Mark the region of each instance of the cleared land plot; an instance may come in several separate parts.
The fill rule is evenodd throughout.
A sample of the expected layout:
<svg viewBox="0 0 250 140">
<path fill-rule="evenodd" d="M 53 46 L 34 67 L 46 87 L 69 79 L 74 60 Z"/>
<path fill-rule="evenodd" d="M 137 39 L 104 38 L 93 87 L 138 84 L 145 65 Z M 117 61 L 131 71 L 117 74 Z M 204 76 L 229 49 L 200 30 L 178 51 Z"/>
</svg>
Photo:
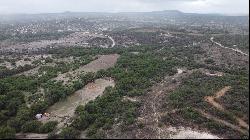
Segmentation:
<svg viewBox="0 0 250 140">
<path fill-rule="evenodd" d="M 100 70 L 104 69 L 104 70 L 114 66 L 116 64 L 117 60 L 118 59 L 120 55 L 116 54 L 111 54 L 109 55 L 103 55 L 99 56 L 99 58 L 93 61 L 88 64 L 83 66 L 76 70 L 67 72 L 68 73 L 59 74 L 58 77 L 54 78 L 53 80 L 59 81 L 63 81 L 64 85 L 65 84 L 69 82 L 70 78 L 74 79 L 80 74 L 86 72 L 84 73 L 91 72 L 96 72 Z"/>
<path fill-rule="evenodd" d="M 94 83 L 90 83 L 87 85 L 82 89 L 77 91 L 65 100 L 58 102 L 49 108 L 48 108 L 47 112 L 50 113 L 50 117 L 42 119 L 41 121 L 45 123 L 45 122 L 52 121 L 57 121 L 59 122 L 58 126 L 59 128 L 62 127 L 68 123 L 70 123 L 70 119 L 74 114 L 74 112 L 77 106 L 82 105 L 84 105 L 90 101 L 95 99 L 97 97 L 102 95 L 105 89 L 105 88 L 110 86 L 113 87 L 115 86 L 115 81 L 110 78 L 106 78 L 104 79 L 96 79 Z"/>
</svg>

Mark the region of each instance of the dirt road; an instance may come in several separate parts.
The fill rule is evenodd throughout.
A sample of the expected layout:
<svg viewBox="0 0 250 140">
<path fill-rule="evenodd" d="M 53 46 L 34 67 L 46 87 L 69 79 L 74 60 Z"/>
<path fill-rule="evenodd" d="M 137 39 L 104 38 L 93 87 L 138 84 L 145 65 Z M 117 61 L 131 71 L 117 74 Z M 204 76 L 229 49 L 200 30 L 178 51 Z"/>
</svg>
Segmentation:
<svg viewBox="0 0 250 140">
<path fill-rule="evenodd" d="M 218 99 L 226 94 L 226 92 L 227 92 L 232 88 L 229 86 L 227 86 L 225 87 L 216 93 L 215 94 L 214 96 L 207 96 L 203 99 L 206 99 L 204 100 L 208 102 L 219 110 L 224 111 L 225 111 L 224 107 L 220 104 L 215 101 L 215 99 Z"/>
<path fill-rule="evenodd" d="M 113 48 L 116 44 L 115 40 L 110 36 L 107 37 L 112 41 L 112 43 L 111 47 Z"/>
<path fill-rule="evenodd" d="M 230 128 L 232 128 L 234 130 L 241 132 L 242 134 L 249 135 L 249 134 L 248 130 L 243 129 L 240 127 L 226 121 L 218 118 L 212 115 L 201 110 L 196 110 L 199 112 L 208 119 L 211 119 Z"/>
<path fill-rule="evenodd" d="M 235 125 L 228 122 L 224 120 L 219 119 L 201 110 L 197 110 L 206 117 L 210 119 L 214 119 L 213 120 L 223 124 L 231 128 L 244 134 L 248 134 L 249 133 L 245 130 L 241 128 L 244 128 L 248 130 L 249 130 L 249 125 L 242 119 L 236 116 L 232 116 L 237 120 L 239 126 L 235 126 Z M 220 90 L 221 91 L 216 92 L 214 96 L 208 96 L 204 97 L 205 102 L 206 101 L 216 108 L 220 111 L 230 113 L 230 112 L 225 109 L 221 104 L 215 101 L 215 99 L 218 99 L 226 94 L 231 88 L 230 86 L 227 86 Z"/>
<path fill-rule="evenodd" d="M 133 131 L 134 138 L 145 139 L 155 139 L 170 138 L 170 133 L 171 133 L 168 128 L 168 126 L 159 126 L 162 115 L 161 109 L 163 102 L 166 102 L 164 97 L 169 93 L 170 93 L 176 89 L 180 84 L 181 79 L 189 75 L 194 71 L 186 71 L 185 74 L 183 69 L 178 69 L 178 73 L 172 76 L 167 76 L 162 82 L 155 85 L 150 89 L 153 90 L 140 98 L 141 102 L 143 103 L 139 110 L 139 116 L 137 119 L 137 123 L 142 124 L 145 126 L 142 128 L 133 130 L 134 132 Z"/>
<path fill-rule="evenodd" d="M 210 38 L 211 42 L 212 42 L 221 47 L 222 48 L 228 49 L 239 53 L 246 56 L 250 56 L 248 54 L 241 51 L 241 50 L 227 47 L 223 46 L 221 43 L 214 41 L 214 37 L 212 37 Z"/>
</svg>

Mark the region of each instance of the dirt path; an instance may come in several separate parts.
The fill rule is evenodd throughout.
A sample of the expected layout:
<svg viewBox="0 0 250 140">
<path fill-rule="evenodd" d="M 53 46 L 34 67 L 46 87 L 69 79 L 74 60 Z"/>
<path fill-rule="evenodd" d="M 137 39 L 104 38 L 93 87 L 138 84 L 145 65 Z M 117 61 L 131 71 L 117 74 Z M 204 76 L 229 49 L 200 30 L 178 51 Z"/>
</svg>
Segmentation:
<svg viewBox="0 0 250 140">
<path fill-rule="evenodd" d="M 232 88 L 229 86 L 227 86 L 225 87 L 216 93 L 215 94 L 214 96 L 207 96 L 203 99 L 206 99 L 204 100 L 208 102 L 219 110 L 221 111 L 225 111 L 224 107 L 220 104 L 215 101 L 215 99 L 218 99 L 226 94 L 226 92 L 227 92 Z"/>
<path fill-rule="evenodd" d="M 153 122 L 155 122 L 153 127 L 157 128 L 156 129 L 156 139 L 161 139 L 163 135 L 161 134 L 165 133 L 163 129 L 158 126 L 159 124 L 159 119 L 161 118 L 161 114 L 163 113 L 159 112 L 159 109 L 156 109 L 160 107 L 159 102 L 159 100 L 163 100 L 160 98 L 162 98 L 162 94 L 164 94 L 162 89 L 164 88 L 162 87 L 168 86 L 169 89 L 167 90 L 175 90 L 173 89 L 177 88 L 178 84 L 175 85 L 167 82 L 164 83 L 162 83 L 159 87 L 155 88 L 154 88 L 156 92 L 154 92 L 155 94 L 153 99 L 151 103 L 151 107 L 153 110 L 152 109 L 153 115 Z M 174 79 L 177 79 L 183 75 L 184 70 L 180 68 L 177 69 L 177 74 L 176 74 L 173 76 L 168 77 L 166 80 L 166 81 L 170 81 Z"/>
<path fill-rule="evenodd" d="M 241 50 L 227 47 L 223 46 L 222 44 L 215 41 L 214 42 L 214 37 L 212 37 L 210 38 L 211 42 L 212 42 L 221 47 L 221 48 L 230 49 L 231 50 L 239 53 L 246 56 L 250 56 L 248 54 L 241 51 Z"/>
<path fill-rule="evenodd" d="M 152 87 L 152 91 L 148 93 L 144 96 L 140 97 L 140 101 L 144 104 L 139 108 L 139 116 L 137 119 L 137 123 L 145 125 L 143 126 L 145 127 L 138 129 L 134 129 L 133 132 L 134 138 L 143 139 L 157 139 L 168 138 L 170 137 L 170 133 L 166 125 L 161 127 L 159 126 L 160 122 L 160 117 L 161 119 L 162 114 L 161 110 L 163 102 L 165 102 L 164 97 L 169 93 L 174 90 L 179 86 L 181 79 L 187 76 L 193 72 L 188 70 L 185 74 L 182 69 L 178 69 L 178 73 L 177 73 L 173 76 L 169 76 L 167 77 L 161 82 L 157 84 Z"/>
<path fill-rule="evenodd" d="M 212 116 L 212 115 L 201 110 L 198 110 L 197 108 L 198 113 L 199 112 L 208 119 L 211 119 L 221 124 L 223 124 L 228 127 L 232 128 L 234 130 L 238 131 L 243 134 L 248 135 L 249 135 L 249 134 L 248 130 L 243 129 L 238 126 L 237 126 L 226 121 L 218 118 L 214 116 Z"/>
<path fill-rule="evenodd" d="M 245 129 L 249 130 L 249 126 L 245 121 L 240 118 L 236 116 L 232 116 L 238 121 L 238 123 L 240 127 L 234 125 L 223 120 L 217 118 L 211 115 L 200 110 L 198 111 L 202 113 L 202 114 L 208 118 L 210 118 L 227 126 L 244 134 L 246 134 L 246 131 L 240 128 L 241 127 L 245 128 Z M 221 91 L 216 92 L 214 96 L 208 96 L 204 97 L 205 102 L 206 101 L 219 110 L 223 112 L 228 112 L 222 105 L 215 101 L 215 99 L 218 99 L 226 94 L 226 92 L 228 92 L 231 88 L 231 86 L 227 86 L 220 90 Z"/>
<path fill-rule="evenodd" d="M 116 44 L 115 40 L 110 36 L 107 37 L 112 41 L 112 43 L 111 47 L 113 48 Z"/>
</svg>

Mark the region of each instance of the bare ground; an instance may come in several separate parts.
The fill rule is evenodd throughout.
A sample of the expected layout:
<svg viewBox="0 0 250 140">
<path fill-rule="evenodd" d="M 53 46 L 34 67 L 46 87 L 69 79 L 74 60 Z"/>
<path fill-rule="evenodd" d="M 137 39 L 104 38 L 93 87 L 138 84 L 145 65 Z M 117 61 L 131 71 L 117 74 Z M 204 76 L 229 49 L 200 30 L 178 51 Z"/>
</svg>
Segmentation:
<svg viewBox="0 0 250 140">
<path fill-rule="evenodd" d="M 204 100 L 208 102 L 219 110 L 224 111 L 225 111 L 224 107 L 220 104 L 215 101 L 215 99 L 217 99 L 225 95 L 227 91 L 228 91 L 232 88 L 229 86 L 227 86 L 225 87 L 216 93 L 215 94 L 214 96 L 207 96 L 203 99 L 206 99 Z"/>
<path fill-rule="evenodd" d="M 42 119 L 41 121 L 44 123 L 48 122 L 49 121 L 59 121 L 58 128 L 61 128 L 70 123 L 72 117 L 73 117 L 76 107 L 80 105 L 84 105 L 90 101 L 95 99 L 97 97 L 102 95 L 105 88 L 110 86 L 113 87 L 114 87 L 115 83 L 113 82 L 115 81 L 110 78 L 107 78 L 103 79 L 96 79 L 94 83 L 90 83 L 83 88 L 83 89 L 77 91 L 65 100 L 58 102 L 52 106 L 48 108 L 46 112 L 49 113 L 50 113 L 50 117 Z"/>
<path fill-rule="evenodd" d="M 220 139 L 219 137 L 209 134 L 205 132 L 203 132 L 195 131 L 189 128 L 181 128 L 175 129 L 177 128 L 172 128 L 170 127 L 169 129 L 173 134 L 170 135 L 170 138 L 173 139 Z"/>
<path fill-rule="evenodd" d="M 16 139 L 47 139 L 48 138 L 48 134 L 43 134 L 29 133 L 17 133 L 16 135 Z"/>
<path fill-rule="evenodd" d="M 63 81 L 65 85 L 66 84 L 69 82 L 70 78 L 74 78 L 73 79 L 77 78 L 78 75 L 82 73 L 92 72 L 96 72 L 102 69 L 104 69 L 104 70 L 114 66 L 116 64 L 117 60 L 118 59 L 120 55 L 116 54 L 111 54 L 109 55 L 103 55 L 99 56 L 99 58 L 93 61 L 88 64 L 81 67 L 80 68 L 73 71 L 67 72 L 68 73 L 59 74 L 58 77 L 54 78 L 53 80 L 59 81 Z"/>
</svg>

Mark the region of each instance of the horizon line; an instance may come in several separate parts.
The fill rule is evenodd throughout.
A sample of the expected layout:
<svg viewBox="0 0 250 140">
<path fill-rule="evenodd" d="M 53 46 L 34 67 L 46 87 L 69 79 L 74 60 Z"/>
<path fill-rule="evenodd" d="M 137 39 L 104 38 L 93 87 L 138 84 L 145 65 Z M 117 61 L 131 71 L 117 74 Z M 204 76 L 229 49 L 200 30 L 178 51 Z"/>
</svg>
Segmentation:
<svg viewBox="0 0 250 140">
<path fill-rule="evenodd" d="M 111 14 L 128 13 L 147 13 L 156 12 L 173 11 L 180 12 L 184 14 L 210 14 L 226 16 L 249 16 L 249 13 L 221 13 L 223 12 L 219 13 L 219 12 L 212 13 L 206 12 L 208 13 L 202 12 L 184 12 L 180 10 L 157 10 L 155 11 L 118 11 L 120 12 L 112 11 L 108 11 L 104 12 L 98 11 L 69 11 L 53 12 L 48 12 L 26 13 L 19 12 L 15 13 L 4 13 L 0 14 L 1 15 L 8 15 L 6 16 L 11 15 L 33 15 L 50 14 L 54 14 L 71 13 L 107 13 Z"/>
</svg>

